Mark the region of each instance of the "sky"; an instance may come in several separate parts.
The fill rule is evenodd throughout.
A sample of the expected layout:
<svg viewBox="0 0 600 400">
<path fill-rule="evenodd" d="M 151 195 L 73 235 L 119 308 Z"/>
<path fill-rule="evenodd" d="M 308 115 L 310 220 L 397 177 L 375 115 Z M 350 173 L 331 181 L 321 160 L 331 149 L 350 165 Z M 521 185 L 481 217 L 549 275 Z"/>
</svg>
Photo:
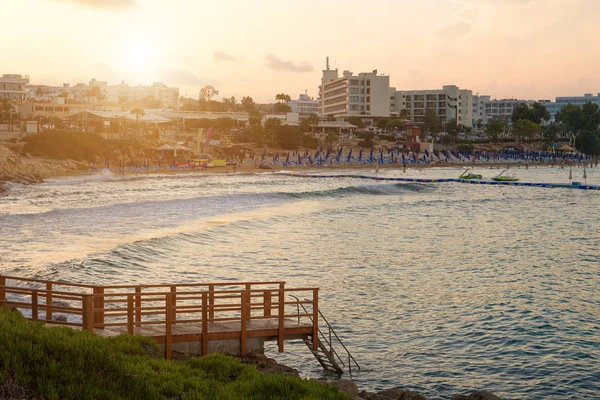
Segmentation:
<svg viewBox="0 0 600 400">
<path fill-rule="evenodd" d="M 196 98 L 201 87 L 212 84 L 220 93 L 215 98 L 250 95 L 256 102 L 273 102 L 276 93 L 287 93 L 293 98 L 304 91 L 316 98 L 326 56 L 330 57 L 330 66 L 356 73 L 375 70 L 390 76 L 390 84 L 399 90 L 436 89 L 450 83 L 495 98 L 550 99 L 560 96 L 600 93 L 600 51 L 597 44 L 600 33 L 600 0 L 253 0 L 2 0 L 0 34 L 0 73 L 30 74 L 31 84 L 60 85 L 64 83 L 88 82 L 92 77 L 115 85 L 123 81 L 131 85 L 147 85 L 158 81 L 180 88 L 180 94 Z"/>
</svg>

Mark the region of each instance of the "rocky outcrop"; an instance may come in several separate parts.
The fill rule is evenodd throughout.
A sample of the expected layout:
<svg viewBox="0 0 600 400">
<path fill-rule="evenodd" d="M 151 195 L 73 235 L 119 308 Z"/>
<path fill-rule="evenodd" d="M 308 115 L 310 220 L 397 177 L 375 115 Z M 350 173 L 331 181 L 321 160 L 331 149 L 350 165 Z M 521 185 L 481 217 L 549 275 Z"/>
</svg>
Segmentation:
<svg viewBox="0 0 600 400">
<path fill-rule="evenodd" d="M 409 390 L 399 389 L 389 389 L 374 393 L 369 393 L 365 391 L 360 392 L 358 397 L 355 398 L 358 400 L 428 400 L 426 397 L 418 393 Z"/>
<path fill-rule="evenodd" d="M 72 160 L 59 160 L 43 159 L 21 154 L 17 151 L 11 149 L 0 143 L 0 184 L 3 182 L 12 182 L 28 184 L 41 182 L 45 179 L 54 176 L 67 175 L 76 171 L 89 169 L 87 163 L 76 162 Z"/>
<path fill-rule="evenodd" d="M 453 400 L 502 400 L 501 398 L 489 392 L 481 391 L 483 392 L 476 392 L 472 393 L 469 395 L 455 395 L 450 399 Z"/>
<path fill-rule="evenodd" d="M 288 376 L 299 377 L 299 372 L 295 369 L 279 363 L 275 360 L 267 357 L 265 355 L 254 353 L 248 353 L 247 355 L 243 356 L 240 360 L 242 363 L 254 365 L 259 372 L 277 374 L 287 375 Z"/>
<path fill-rule="evenodd" d="M 356 398 L 359 394 L 359 390 L 357 386 L 353 381 L 346 379 L 340 379 L 336 380 L 318 380 L 317 382 L 331 386 L 336 387 L 338 390 L 347 394 L 352 398 Z"/>
</svg>

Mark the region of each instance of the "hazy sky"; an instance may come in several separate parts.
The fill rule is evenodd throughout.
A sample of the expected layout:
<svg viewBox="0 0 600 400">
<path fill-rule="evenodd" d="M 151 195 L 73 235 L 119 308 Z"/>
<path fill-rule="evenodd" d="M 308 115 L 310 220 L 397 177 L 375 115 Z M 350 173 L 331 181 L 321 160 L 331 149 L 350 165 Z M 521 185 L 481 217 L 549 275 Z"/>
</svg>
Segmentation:
<svg viewBox="0 0 600 400">
<path fill-rule="evenodd" d="M 251 95 L 258 102 L 272 101 L 276 93 L 288 93 L 294 98 L 305 91 L 316 97 L 325 58 L 329 55 L 332 65 L 358 73 L 374 70 L 391 75 L 391 84 L 398 89 L 434 89 L 448 83 L 500 98 L 552 99 L 556 96 L 600 92 L 600 0 L 254 0 L 2 0 L 1 10 L 0 73 L 30 74 L 32 84 L 53 84 L 87 82 L 93 77 L 113 83 L 146 84 L 157 81 L 180 87 L 182 95 L 196 97 L 201 86 L 211 84 L 221 92 L 219 97 Z"/>
</svg>

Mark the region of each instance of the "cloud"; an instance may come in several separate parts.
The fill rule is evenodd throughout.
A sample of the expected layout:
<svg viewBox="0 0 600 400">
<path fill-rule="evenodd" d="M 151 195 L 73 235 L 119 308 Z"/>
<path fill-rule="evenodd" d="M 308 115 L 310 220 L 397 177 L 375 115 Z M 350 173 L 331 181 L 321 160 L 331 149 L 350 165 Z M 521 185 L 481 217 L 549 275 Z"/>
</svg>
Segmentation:
<svg viewBox="0 0 600 400">
<path fill-rule="evenodd" d="M 461 21 L 454 23 L 437 30 L 436 33 L 439 37 L 446 38 L 450 38 L 450 39 L 459 37 L 467 34 L 472 31 L 473 27 L 471 24 Z"/>
<path fill-rule="evenodd" d="M 221 81 L 209 78 L 203 77 L 199 77 L 189 70 L 183 69 L 171 68 L 166 66 L 162 66 L 159 70 L 160 79 L 166 83 L 172 85 L 193 86 L 209 84 L 216 85 L 220 85 Z"/>
<path fill-rule="evenodd" d="M 136 7 L 135 0 L 49 0 L 54 2 L 69 3 L 82 6 L 91 7 L 110 9 L 117 10 L 123 10 Z"/>
<path fill-rule="evenodd" d="M 266 55 L 267 66 L 274 71 L 282 71 L 302 73 L 307 72 L 312 72 L 314 69 L 314 67 L 308 63 L 304 62 L 297 64 L 291 61 L 285 61 L 271 54 Z"/>
<path fill-rule="evenodd" d="M 215 61 L 236 61 L 237 59 L 237 57 L 233 55 L 230 55 L 222 51 L 215 51 L 213 55 Z"/>
<path fill-rule="evenodd" d="M 202 83 L 201 81 L 195 74 L 188 70 L 180 69 L 175 69 L 167 67 L 160 67 L 160 75 L 161 79 L 170 84 L 191 85 L 197 85 Z"/>
</svg>

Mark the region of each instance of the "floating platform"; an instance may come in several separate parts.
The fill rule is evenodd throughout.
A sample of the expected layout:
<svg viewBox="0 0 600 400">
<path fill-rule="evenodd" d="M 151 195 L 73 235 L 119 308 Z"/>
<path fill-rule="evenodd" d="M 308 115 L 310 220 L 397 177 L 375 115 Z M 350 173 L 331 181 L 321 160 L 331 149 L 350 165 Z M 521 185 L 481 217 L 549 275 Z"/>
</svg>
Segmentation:
<svg viewBox="0 0 600 400">
<path fill-rule="evenodd" d="M 477 180 L 464 179 L 458 178 L 406 178 L 384 177 L 345 174 L 339 175 L 326 175 L 304 174 L 286 174 L 290 176 L 306 178 L 348 178 L 363 179 L 379 181 L 388 181 L 414 183 L 444 183 L 448 182 L 485 185 L 512 186 L 540 187 L 547 188 L 562 188 L 588 190 L 600 190 L 600 186 L 583 184 L 576 182 L 572 184 L 560 183 L 540 183 L 530 182 L 508 181 Z"/>
</svg>

